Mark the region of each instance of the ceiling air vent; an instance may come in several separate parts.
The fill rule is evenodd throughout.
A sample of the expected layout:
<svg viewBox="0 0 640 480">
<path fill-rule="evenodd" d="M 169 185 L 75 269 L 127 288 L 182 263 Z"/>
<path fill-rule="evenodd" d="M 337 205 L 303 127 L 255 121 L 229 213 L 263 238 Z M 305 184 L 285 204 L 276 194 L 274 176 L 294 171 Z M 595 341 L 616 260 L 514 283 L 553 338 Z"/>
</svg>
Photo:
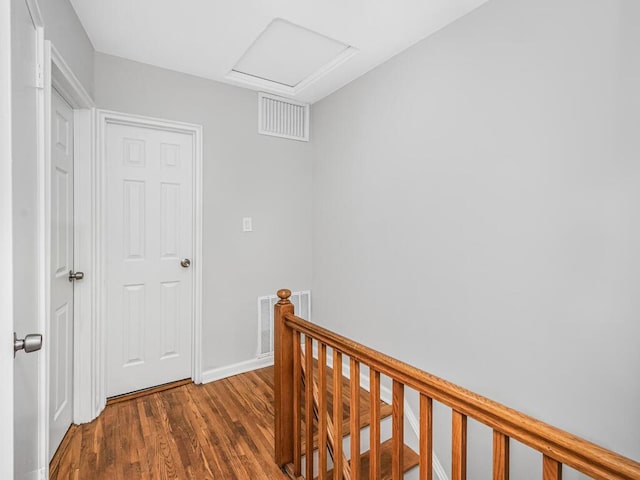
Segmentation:
<svg viewBox="0 0 640 480">
<path fill-rule="evenodd" d="M 259 93 L 258 98 L 258 104 L 259 120 L 258 131 L 260 134 L 280 137 L 294 140 L 309 141 L 309 105 L 281 97 L 263 93 Z"/>
</svg>

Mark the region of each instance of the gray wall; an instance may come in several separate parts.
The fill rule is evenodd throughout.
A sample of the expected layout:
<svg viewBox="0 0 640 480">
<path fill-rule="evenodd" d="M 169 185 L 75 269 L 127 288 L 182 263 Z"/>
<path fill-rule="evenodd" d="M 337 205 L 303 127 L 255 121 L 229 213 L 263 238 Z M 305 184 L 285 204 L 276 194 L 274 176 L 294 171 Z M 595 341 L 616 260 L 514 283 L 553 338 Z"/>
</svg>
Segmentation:
<svg viewBox="0 0 640 480">
<path fill-rule="evenodd" d="M 635 0 L 494 0 L 325 99 L 314 105 L 313 281 L 315 321 L 450 380 L 634 458 L 640 459 L 640 249 L 639 79 L 640 7 Z M 488 478 L 490 431 L 472 427 L 471 478 Z M 439 409 L 438 455 L 449 466 L 447 435 L 449 414 Z M 515 478 L 540 478 L 526 460 Z"/>
<path fill-rule="evenodd" d="M 93 61 L 94 49 L 92 44 L 69 0 L 42 0 L 38 2 L 45 25 L 45 38 L 53 43 L 87 91 L 92 95 L 94 90 Z"/>
<path fill-rule="evenodd" d="M 203 188 L 204 192 L 204 292 L 203 315 L 204 368 L 209 369 L 255 358 L 257 347 L 257 296 L 275 293 L 278 288 L 309 289 L 311 281 L 311 155 L 310 144 L 257 135 L 257 93 L 251 91 L 102 54 L 95 54 L 95 97 L 97 105 L 102 108 L 200 124 L 204 130 Z M 253 233 L 241 233 L 241 219 L 245 216 L 253 217 Z"/>
</svg>

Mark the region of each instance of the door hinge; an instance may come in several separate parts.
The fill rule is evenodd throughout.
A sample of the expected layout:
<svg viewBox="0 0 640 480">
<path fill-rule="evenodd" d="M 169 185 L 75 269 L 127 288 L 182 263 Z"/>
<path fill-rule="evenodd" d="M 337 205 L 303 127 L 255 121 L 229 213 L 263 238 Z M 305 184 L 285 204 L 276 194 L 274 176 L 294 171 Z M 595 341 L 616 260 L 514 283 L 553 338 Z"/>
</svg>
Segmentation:
<svg viewBox="0 0 640 480">
<path fill-rule="evenodd" d="M 39 88 L 44 88 L 44 77 L 43 64 L 41 63 L 37 63 L 36 66 L 36 87 Z"/>
</svg>

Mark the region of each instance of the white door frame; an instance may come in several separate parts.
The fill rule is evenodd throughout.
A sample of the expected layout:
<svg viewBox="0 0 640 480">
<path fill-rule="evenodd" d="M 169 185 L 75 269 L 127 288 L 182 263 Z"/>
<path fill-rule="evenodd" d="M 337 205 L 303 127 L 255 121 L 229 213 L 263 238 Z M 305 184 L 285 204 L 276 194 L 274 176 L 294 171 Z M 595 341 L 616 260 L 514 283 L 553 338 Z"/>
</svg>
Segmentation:
<svg viewBox="0 0 640 480">
<path fill-rule="evenodd" d="M 94 249 L 96 253 L 96 314 L 94 326 L 99 350 L 95 352 L 93 357 L 96 367 L 93 371 L 98 380 L 100 409 L 104 408 L 106 401 L 106 314 L 105 295 L 107 284 L 105 263 L 106 259 L 106 174 L 105 170 L 106 154 L 106 130 L 108 125 L 121 125 L 148 128 L 157 130 L 183 133 L 191 136 L 193 143 L 193 228 L 193 301 L 191 378 L 196 383 L 202 383 L 202 222 L 203 201 L 202 194 L 202 126 L 198 125 L 106 110 L 97 110 L 97 145 L 96 166 L 94 171 L 96 208 L 93 215 L 97 220 Z"/>
<path fill-rule="evenodd" d="M 91 160 L 93 156 L 93 110 L 94 104 L 92 99 L 55 47 L 50 41 L 46 41 L 44 47 L 44 138 L 45 152 L 42 168 L 42 180 L 40 186 L 42 194 L 41 206 L 43 223 L 41 242 L 44 256 L 41 281 L 45 295 L 44 328 L 43 333 L 47 346 L 51 330 L 51 317 L 50 312 L 51 298 L 51 200 L 51 135 L 52 93 L 53 87 L 70 104 L 74 112 L 74 206 L 74 268 L 90 270 L 87 252 L 88 236 L 91 232 L 91 222 L 86 215 L 86 190 L 82 183 L 91 178 Z M 90 386 L 84 385 L 91 382 L 91 377 L 87 378 L 90 373 L 82 361 L 77 361 L 90 334 L 85 326 L 86 320 L 91 317 L 92 289 L 93 281 L 88 273 L 87 280 L 74 285 L 73 354 L 73 423 L 81 423 L 88 420 L 87 412 L 91 410 Z M 50 380 L 49 375 L 51 351 L 46 347 L 44 374 L 44 385 L 45 397 L 42 407 L 45 420 L 41 426 L 44 443 L 45 458 L 44 467 L 48 473 Z"/>
</svg>

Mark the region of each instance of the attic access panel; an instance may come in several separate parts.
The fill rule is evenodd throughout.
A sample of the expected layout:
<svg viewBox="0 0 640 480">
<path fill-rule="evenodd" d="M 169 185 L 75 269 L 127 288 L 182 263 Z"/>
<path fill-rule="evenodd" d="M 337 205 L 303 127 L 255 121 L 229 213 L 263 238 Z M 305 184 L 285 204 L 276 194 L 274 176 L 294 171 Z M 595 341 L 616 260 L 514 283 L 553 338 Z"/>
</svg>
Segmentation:
<svg viewBox="0 0 640 480">
<path fill-rule="evenodd" d="M 262 86 L 272 85 L 283 88 L 293 93 L 321 77 L 353 55 L 357 50 L 349 45 L 282 19 L 278 18 L 271 22 L 235 65 L 230 74 L 234 79 Z"/>
</svg>

